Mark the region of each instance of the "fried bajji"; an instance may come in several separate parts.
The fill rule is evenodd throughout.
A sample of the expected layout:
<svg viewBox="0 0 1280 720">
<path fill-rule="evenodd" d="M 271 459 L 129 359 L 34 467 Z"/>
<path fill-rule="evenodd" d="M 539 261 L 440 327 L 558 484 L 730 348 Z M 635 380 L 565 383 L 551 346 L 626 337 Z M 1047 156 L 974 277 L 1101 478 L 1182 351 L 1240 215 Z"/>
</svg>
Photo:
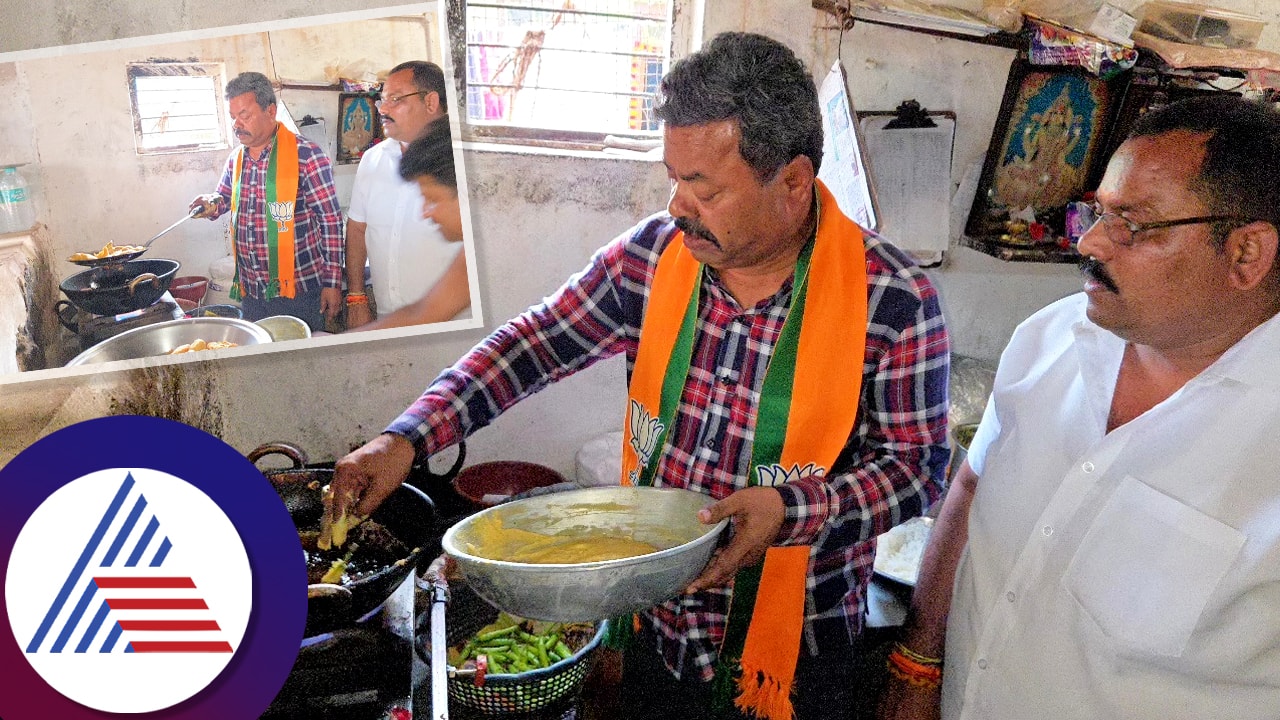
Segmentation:
<svg viewBox="0 0 1280 720">
<path fill-rule="evenodd" d="M 237 343 L 229 341 L 206 341 L 202 339 L 196 339 L 193 342 L 176 347 L 166 353 L 170 355 L 207 350 L 213 350 L 224 349 L 238 346 Z"/>
<path fill-rule="evenodd" d="M 143 246 L 125 245 L 116 245 L 109 241 L 103 248 L 94 253 L 80 252 L 74 253 L 68 259 L 73 262 L 79 262 L 102 259 L 115 256 L 142 252 L 145 248 Z"/>
</svg>

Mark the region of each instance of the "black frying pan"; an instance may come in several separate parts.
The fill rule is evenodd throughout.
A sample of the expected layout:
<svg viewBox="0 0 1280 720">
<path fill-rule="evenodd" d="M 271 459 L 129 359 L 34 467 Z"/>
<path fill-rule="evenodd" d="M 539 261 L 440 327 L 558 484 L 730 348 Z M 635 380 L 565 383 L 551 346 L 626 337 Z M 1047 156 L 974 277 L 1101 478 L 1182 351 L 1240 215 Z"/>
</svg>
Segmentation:
<svg viewBox="0 0 1280 720">
<path fill-rule="evenodd" d="M 165 259 L 139 260 L 122 263 L 119 270 L 108 272 L 103 268 L 82 271 L 63 280 L 59 285 L 60 289 L 70 302 L 83 311 L 97 315 L 118 315 L 149 306 L 160 298 L 167 290 L 180 266 L 177 261 Z"/>
<path fill-rule="evenodd" d="M 350 594 L 326 592 L 329 588 L 314 586 L 309 587 L 308 614 L 306 635 L 310 637 L 347 625 L 380 607 L 424 557 L 435 557 L 443 530 L 438 528 L 434 504 L 426 494 L 412 486 L 402 485 L 385 500 L 371 517 L 412 550 L 407 557 L 374 573 L 343 585 Z M 323 511 L 321 489 L 333 479 L 333 469 L 304 469 L 305 457 L 294 457 L 295 469 L 263 470 L 263 474 L 273 483 L 300 531 L 318 529 Z M 252 462 L 271 454 L 285 454 L 273 444 L 256 449 L 247 456 Z"/>
</svg>

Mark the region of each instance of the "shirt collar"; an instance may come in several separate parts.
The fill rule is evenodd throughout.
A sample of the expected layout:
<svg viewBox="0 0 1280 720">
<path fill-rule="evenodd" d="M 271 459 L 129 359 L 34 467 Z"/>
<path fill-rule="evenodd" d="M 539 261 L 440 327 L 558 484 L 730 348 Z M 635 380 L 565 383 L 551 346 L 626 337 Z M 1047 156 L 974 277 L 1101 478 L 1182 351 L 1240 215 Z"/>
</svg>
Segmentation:
<svg viewBox="0 0 1280 720">
<path fill-rule="evenodd" d="M 279 131 L 281 124 L 277 121 L 275 130 L 268 141 L 263 147 L 262 153 L 258 156 L 254 157 L 251 149 L 245 146 L 246 154 L 251 160 L 260 161 L 268 156 L 275 142 L 279 135 Z"/>
<path fill-rule="evenodd" d="M 1276 315 L 1256 327 L 1219 357 L 1216 361 L 1202 372 L 1193 382 L 1206 382 L 1229 380 L 1260 388 L 1280 390 L 1280 377 L 1273 369 L 1273 358 L 1280 356 L 1280 315 Z M 1113 352 L 1123 353 L 1124 341 L 1109 331 L 1084 318 L 1074 323 L 1073 328 L 1077 341 L 1087 343 L 1097 352 L 1105 354 Z"/>
<path fill-rule="evenodd" d="M 794 272 L 791 277 L 786 279 L 775 294 L 763 300 L 754 308 L 740 308 L 747 312 L 757 309 L 765 309 L 776 306 L 785 306 L 789 305 L 795 279 Z M 704 265 L 704 281 L 715 287 L 717 293 L 727 300 L 732 300 L 732 296 L 723 286 L 715 269 L 708 265 Z M 814 196 L 813 203 L 815 207 L 815 221 L 806 245 L 816 242 L 817 229 L 821 221 L 821 204 L 819 195 L 815 184 L 813 191 Z"/>
<path fill-rule="evenodd" d="M 1271 390 L 1280 390 L 1280 378 L 1274 370 L 1274 359 L 1280 355 L 1280 315 L 1275 315 L 1253 329 L 1243 338 L 1227 350 L 1204 374 L 1238 381 L 1248 385 Z"/>
</svg>

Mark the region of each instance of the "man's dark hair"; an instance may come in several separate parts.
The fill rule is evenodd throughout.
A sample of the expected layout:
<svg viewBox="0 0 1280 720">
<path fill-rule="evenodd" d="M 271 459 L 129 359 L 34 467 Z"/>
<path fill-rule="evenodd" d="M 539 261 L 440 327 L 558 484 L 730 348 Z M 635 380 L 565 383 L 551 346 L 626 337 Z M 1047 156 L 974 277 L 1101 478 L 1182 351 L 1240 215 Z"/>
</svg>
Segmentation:
<svg viewBox="0 0 1280 720">
<path fill-rule="evenodd" d="M 392 68 L 388 74 L 393 74 L 405 70 L 412 70 L 414 84 L 418 91 L 437 92 L 439 99 L 441 112 L 448 112 L 445 80 L 443 70 L 437 65 L 427 61 L 416 61 L 405 61 Z"/>
<path fill-rule="evenodd" d="M 1184 99 L 1147 112 L 1136 121 L 1129 137 L 1146 137 L 1180 130 L 1208 134 L 1204 156 L 1199 173 L 1189 186 L 1207 205 L 1209 213 L 1235 216 L 1268 222 L 1280 232 L 1280 176 L 1275 165 L 1280 158 L 1280 113 L 1269 105 L 1225 93 Z M 1231 229 L 1240 223 L 1215 223 L 1213 241 L 1221 250 Z"/>
<path fill-rule="evenodd" d="M 734 32 L 718 34 L 704 49 L 677 61 L 661 82 L 657 116 L 670 127 L 684 127 L 726 120 L 736 120 L 741 130 L 739 153 L 763 181 L 772 179 L 780 168 L 798 156 L 809 156 L 816 172 L 820 166 L 823 141 L 822 121 L 814 81 L 799 59 L 782 43 L 758 34 Z"/>
<path fill-rule="evenodd" d="M 245 93 L 253 93 L 257 105 L 264 110 L 271 105 L 277 102 L 275 93 L 269 79 L 262 73 L 249 71 L 240 74 L 227 83 L 225 91 L 225 98 L 229 100 Z"/>
<path fill-rule="evenodd" d="M 421 176 L 429 176 L 441 184 L 457 190 L 457 185 L 450 127 L 447 120 L 441 119 L 429 124 L 422 135 L 410 143 L 404 152 L 400 164 L 400 175 L 404 180 L 414 181 Z"/>
</svg>

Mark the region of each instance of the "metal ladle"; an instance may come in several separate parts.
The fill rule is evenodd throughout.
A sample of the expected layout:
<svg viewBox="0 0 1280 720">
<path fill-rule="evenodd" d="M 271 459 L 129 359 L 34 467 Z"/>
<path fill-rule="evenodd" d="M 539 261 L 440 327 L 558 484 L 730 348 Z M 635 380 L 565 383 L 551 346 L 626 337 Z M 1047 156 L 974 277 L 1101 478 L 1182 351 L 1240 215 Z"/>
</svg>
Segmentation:
<svg viewBox="0 0 1280 720">
<path fill-rule="evenodd" d="M 198 207 L 192 209 L 180 219 L 145 242 L 142 247 L 146 250 L 158 238 L 168 233 L 183 223 L 192 218 L 202 209 Z"/>
<path fill-rule="evenodd" d="M 103 258 L 92 256 L 82 259 L 67 258 L 69 262 L 79 265 L 96 269 L 105 268 L 109 273 L 123 268 L 125 263 L 142 256 L 155 240 L 171 231 L 184 222 L 196 216 L 200 209 L 198 206 L 182 218 L 148 240 L 138 249 L 132 252 L 114 254 Z"/>
</svg>

